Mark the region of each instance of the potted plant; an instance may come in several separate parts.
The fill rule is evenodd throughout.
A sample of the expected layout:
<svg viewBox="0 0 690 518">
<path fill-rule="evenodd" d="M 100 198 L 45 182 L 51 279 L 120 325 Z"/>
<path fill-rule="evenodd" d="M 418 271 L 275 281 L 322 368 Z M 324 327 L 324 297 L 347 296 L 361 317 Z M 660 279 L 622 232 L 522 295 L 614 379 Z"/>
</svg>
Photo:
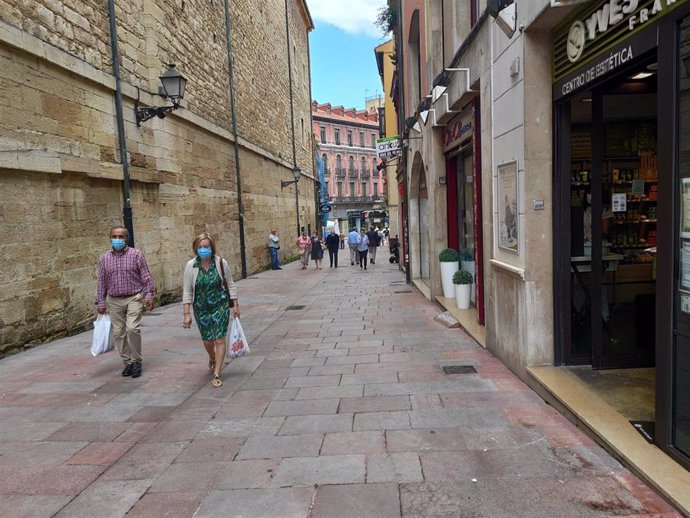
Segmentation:
<svg viewBox="0 0 690 518">
<path fill-rule="evenodd" d="M 474 251 L 470 248 L 466 248 L 460 252 L 461 265 L 461 269 L 470 273 L 473 279 L 475 278 L 476 272 L 474 255 Z M 471 300 L 474 301 L 475 296 L 474 287 L 471 287 Z"/>
<path fill-rule="evenodd" d="M 461 270 L 454 273 L 452 280 L 454 285 L 456 302 L 458 309 L 468 309 L 470 306 L 470 298 L 471 288 L 473 281 L 473 277 L 468 271 Z"/>
<path fill-rule="evenodd" d="M 460 258 L 459 254 L 455 249 L 447 248 L 439 253 L 439 257 L 443 290 L 443 294 L 445 298 L 453 298 L 454 294 L 453 283 L 452 279 L 455 272 L 459 271 L 459 262 Z"/>
</svg>

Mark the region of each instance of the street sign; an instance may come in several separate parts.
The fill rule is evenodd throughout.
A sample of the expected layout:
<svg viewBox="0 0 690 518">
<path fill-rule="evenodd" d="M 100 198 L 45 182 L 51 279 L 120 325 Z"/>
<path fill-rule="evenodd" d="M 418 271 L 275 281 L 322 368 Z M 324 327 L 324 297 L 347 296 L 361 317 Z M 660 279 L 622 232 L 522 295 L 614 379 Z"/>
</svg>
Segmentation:
<svg viewBox="0 0 690 518">
<path fill-rule="evenodd" d="M 386 159 L 393 158 L 398 156 L 400 150 L 404 145 L 401 140 L 399 136 L 395 136 L 382 139 L 379 139 L 376 141 L 377 153 L 378 158 L 382 159 Z"/>
<path fill-rule="evenodd" d="M 327 213 L 331 212 L 332 209 L 330 205 L 328 204 L 322 204 L 320 207 L 320 211 L 323 213 Z"/>
</svg>

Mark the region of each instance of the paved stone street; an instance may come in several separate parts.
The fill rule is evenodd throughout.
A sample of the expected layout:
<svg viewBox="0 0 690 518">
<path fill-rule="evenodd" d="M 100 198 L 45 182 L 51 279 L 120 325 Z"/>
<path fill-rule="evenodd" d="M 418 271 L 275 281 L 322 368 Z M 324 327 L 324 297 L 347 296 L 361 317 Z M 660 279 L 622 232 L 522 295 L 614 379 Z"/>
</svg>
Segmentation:
<svg viewBox="0 0 690 518">
<path fill-rule="evenodd" d="M 664 502 L 459 329 L 447 330 L 432 320 L 441 310 L 407 285 L 397 267 L 388 263 L 387 248 L 380 248 L 379 263 L 365 272 L 350 264 L 342 250 L 340 268 L 302 271 L 294 264 L 238 282 L 244 325 L 253 353 L 226 366 L 222 389 L 211 388 L 206 356 L 196 329 L 182 329 L 180 304 L 159 308 L 144 317 L 144 375 L 138 379 L 121 378 L 119 357 L 113 352 L 93 359 L 89 352 L 91 333 L 66 338 L 0 361 L 0 516 L 7 517 L 312 517 L 553 517 L 679 516 Z M 444 365 L 471 365 L 477 373 L 444 374 Z"/>
</svg>

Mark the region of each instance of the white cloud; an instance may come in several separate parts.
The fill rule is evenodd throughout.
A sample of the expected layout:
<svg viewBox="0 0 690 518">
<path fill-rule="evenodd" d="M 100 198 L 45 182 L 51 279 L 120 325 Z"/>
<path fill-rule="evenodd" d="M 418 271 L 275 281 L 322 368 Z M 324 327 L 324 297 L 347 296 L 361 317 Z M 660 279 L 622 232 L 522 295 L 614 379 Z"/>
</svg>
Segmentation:
<svg viewBox="0 0 690 518">
<path fill-rule="evenodd" d="M 373 37 L 382 37 L 379 29 L 373 25 L 379 8 L 386 5 L 386 0 L 308 0 L 308 6 L 315 23 L 321 22 L 334 26 L 352 34 L 363 34 Z"/>
</svg>

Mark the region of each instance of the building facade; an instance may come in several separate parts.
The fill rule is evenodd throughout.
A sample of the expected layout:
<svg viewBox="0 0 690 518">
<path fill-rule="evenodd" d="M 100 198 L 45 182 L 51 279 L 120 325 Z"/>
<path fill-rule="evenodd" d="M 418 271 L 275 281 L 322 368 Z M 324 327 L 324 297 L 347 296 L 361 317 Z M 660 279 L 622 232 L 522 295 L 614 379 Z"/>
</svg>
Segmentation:
<svg viewBox="0 0 690 518">
<path fill-rule="evenodd" d="M 632 449 L 622 448 L 618 441 L 624 436 L 658 461 L 660 450 L 679 463 L 667 466 L 679 480 L 687 480 L 690 463 L 690 402 L 688 336 L 690 285 L 684 276 L 686 242 L 685 215 L 688 168 L 687 119 L 690 5 L 689 1 L 655 2 L 582 2 L 512 1 L 501 14 L 489 12 L 485 1 L 468 0 L 457 2 L 391 2 L 397 9 L 396 56 L 401 130 L 410 140 L 398 172 L 404 188 L 403 218 L 406 222 L 410 278 L 424 294 L 452 310 L 466 330 L 527 382 L 574 416 L 588 415 L 577 404 L 597 401 L 625 424 L 608 437 L 600 422 L 582 420 L 599 436 L 682 509 L 690 509 L 687 498 L 674 496 L 663 478 L 653 478 L 657 466 L 643 465 Z M 446 247 L 458 249 L 475 278 L 471 309 L 455 310 L 453 300 L 443 298 L 438 253 Z M 647 399 L 630 415 L 606 398 L 648 386 L 639 372 L 656 379 Z M 651 451 L 629 422 L 637 420 L 657 423 Z M 602 393 L 586 381 L 611 368 L 619 380 Z M 580 397 L 569 398 L 561 389 L 575 386 Z"/>
<path fill-rule="evenodd" d="M 303 226 L 315 220 L 308 37 L 313 25 L 304 0 L 271 0 L 264 2 L 149 1 L 138 4 L 115 1 L 106 2 L 43 1 L 23 2 L 8 0 L 0 11 L 0 202 L 1 212 L 0 353 L 84 329 L 93 320 L 97 257 L 108 247 L 107 234 L 112 225 L 123 223 L 123 207 L 130 206 L 134 245 L 146 254 L 154 277 L 159 301 L 175 300 L 180 296 L 183 266 L 192 254 L 191 245 L 194 236 L 205 230 L 214 236 L 237 277 L 268 267 L 265 239 L 274 225 L 285 236 L 294 236 L 296 216 Z M 137 125 L 134 106 L 163 106 L 171 103 L 158 95 L 160 76 L 170 62 L 189 80 L 180 109 Z M 291 180 L 293 167 L 301 169 L 301 181 L 281 190 L 281 180 Z M 295 187 L 299 189 L 299 211 L 296 215 Z"/>
<path fill-rule="evenodd" d="M 378 112 L 375 108 L 369 111 L 317 103 L 315 100 L 312 104 L 313 130 L 318 142 L 322 160 L 324 164 L 325 185 L 332 207 L 331 218 L 340 221 L 340 230 L 371 224 L 383 227 L 383 217 L 379 212 L 383 207 L 385 192 L 385 177 L 377 167 L 376 141 L 379 137 L 379 121 Z"/>
<path fill-rule="evenodd" d="M 383 120 L 378 121 L 383 131 L 382 137 L 391 138 L 399 135 L 397 114 L 393 98 L 395 84 L 394 77 L 395 70 L 394 57 L 394 40 L 390 39 L 374 49 L 376 62 L 384 93 L 383 100 Z M 389 231 L 391 237 L 400 236 L 401 220 L 399 186 L 396 175 L 397 160 L 390 160 L 382 163 L 386 190 L 386 204 L 389 221 Z"/>
</svg>

